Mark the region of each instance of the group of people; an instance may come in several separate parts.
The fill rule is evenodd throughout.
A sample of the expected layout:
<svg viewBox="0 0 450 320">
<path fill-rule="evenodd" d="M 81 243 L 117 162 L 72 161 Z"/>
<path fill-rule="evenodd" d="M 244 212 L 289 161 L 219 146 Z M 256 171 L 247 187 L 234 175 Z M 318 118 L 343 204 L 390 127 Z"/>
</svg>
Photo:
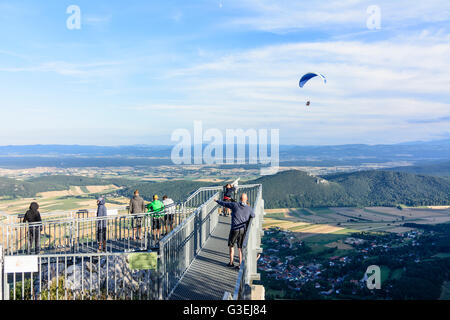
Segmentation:
<svg viewBox="0 0 450 320">
<path fill-rule="evenodd" d="M 150 214 L 152 221 L 152 227 L 155 243 L 161 236 L 164 232 L 166 234 L 172 231 L 174 227 L 176 203 L 165 194 L 161 202 L 158 198 L 158 194 L 153 196 L 153 201 L 147 204 L 140 196 L 138 190 L 135 190 L 134 194 L 130 201 L 129 210 L 129 214 L 136 215 L 140 215 L 132 219 L 132 225 L 135 240 L 142 240 L 142 228 L 143 214 Z M 28 253 L 32 253 L 39 254 L 40 250 L 40 241 L 42 229 L 42 220 L 39 210 L 39 204 L 33 201 L 22 219 L 22 223 L 29 223 L 28 232 Z M 98 251 L 106 251 L 107 225 L 106 219 L 100 219 L 97 222 L 97 234 Z M 106 199 L 100 196 L 97 200 L 97 211 L 96 216 L 100 218 L 107 216 Z"/>
<path fill-rule="evenodd" d="M 135 240 L 142 240 L 142 225 L 144 217 L 144 214 L 151 214 L 152 218 L 151 226 L 153 231 L 154 242 L 158 241 L 163 233 L 168 233 L 173 230 L 174 217 L 175 213 L 175 202 L 165 194 L 163 197 L 163 201 L 158 200 L 158 195 L 153 195 L 153 201 L 147 204 L 139 194 L 139 190 L 135 190 L 133 196 L 130 200 L 128 213 L 137 216 L 132 218 L 132 227 Z M 100 219 L 97 222 L 97 235 L 98 251 L 102 251 L 106 252 L 107 219 Z M 104 196 L 97 199 L 97 217 L 106 217 L 107 215 Z"/>
<path fill-rule="evenodd" d="M 226 184 L 224 187 L 223 192 L 223 201 L 226 202 L 235 202 L 235 197 L 236 189 L 234 186 L 230 184 Z M 229 216 L 231 213 L 231 209 L 227 208 L 226 207 L 223 211 L 223 215 L 225 216 Z"/>
<path fill-rule="evenodd" d="M 227 217 L 231 214 L 231 226 L 228 239 L 229 255 L 230 260 L 227 266 L 233 268 L 240 268 L 242 260 L 242 248 L 247 228 L 251 218 L 255 217 L 253 210 L 248 204 L 248 198 L 246 193 L 242 193 L 238 202 L 234 199 L 236 195 L 236 188 L 229 183 L 224 187 L 222 200 L 215 200 L 219 205 L 224 207 L 223 216 Z M 153 199 L 150 203 L 146 204 L 143 198 L 139 196 L 139 191 L 135 190 L 129 204 L 129 214 L 137 216 L 132 219 L 132 227 L 134 231 L 135 240 L 142 240 L 142 225 L 144 214 L 151 214 L 153 235 L 155 242 L 160 239 L 162 232 L 166 234 L 173 230 L 175 217 L 175 202 L 166 195 L 163 196 L 162 201 L 158 200 L 158 195 L 153 195 Z M 32 202 L 28 210 L 23 217 L 23 223 L 30 223 L 29 230 L 29 242 L 28 251 L 30 254 L 33 243 L 35 255 L 40 252 L 40 237 L 42 229 L 41 218 L 39 211 L 39 206 L 37 202 Z M 106 251 L 106 245 L 107 223 L 105 219 L 100 219 L 97 223 L 97 239 L 99 251 Z M 107 217 L 107 212 L 104 196 L 97 199 L 97 217 Z M 237 245 L 239 253 L 239 265 L 234 266 L 234 246 Z"/>
<path fill-rule="evenodd" d="M 153 195 L 153 201 L 146 205 L 144 199 L 139 194 L 139 190 L 135 190 L 133 196 L 130 201 L 129 208 L 129 214 L 139 215 L 147 213 L 152 215 L 152 227 L 154 240 L 156 241 L 160 239 L 162 232 L 167 234 L 173 230 L 175 217 L 175 211 L 176 205 L 174 201 L 166 195 L 163 196 L 162 201 L 160 201 L 158 195 Z M 138 216 L 133 219 L 133 227 L 136 240 L 142 240 L 142 216 Z"/>
</svg>

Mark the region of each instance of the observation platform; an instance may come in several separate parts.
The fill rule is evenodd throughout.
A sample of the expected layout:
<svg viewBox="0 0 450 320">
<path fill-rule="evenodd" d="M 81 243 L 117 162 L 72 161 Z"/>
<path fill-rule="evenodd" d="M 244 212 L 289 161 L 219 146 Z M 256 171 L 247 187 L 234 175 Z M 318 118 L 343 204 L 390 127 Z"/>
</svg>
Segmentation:
<svg viewBox="0 0 450 320">
<path fill-rule="evenodd" d="M 236 268 L 232 268 L 225 266 L 229 263 L 228 244 L 228 236 L 231 225 L 231 217 L 219 216 L 219 220 L 217 226 L 197 256 L 187 270 L 170 297 L 171 300 L 219 300 L 223 298 L 225 292 L 232 292 L 234 291 L 239 272 Z M 235 252 L 235 265 L 238 265 L 238 251 L 236 247 Z"/>
</svg>

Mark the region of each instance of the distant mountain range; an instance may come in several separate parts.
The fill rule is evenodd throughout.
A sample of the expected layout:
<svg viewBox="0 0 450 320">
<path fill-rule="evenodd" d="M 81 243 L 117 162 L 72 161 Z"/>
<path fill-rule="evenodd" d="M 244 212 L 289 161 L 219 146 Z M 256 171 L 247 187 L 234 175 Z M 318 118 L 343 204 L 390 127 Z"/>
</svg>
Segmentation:
<svg viewBox="0 0 450 320">
<path fill-rule="evenodd" d="M 172 146 L 145 146 L 141 145 L 119 146 L 103 146 L 69 145 L 10 145 L 8 146 L 0 146 L 0 156 L 35 156 L 39 155 L 67 157 L 70 156 L 88 156 L 92 157 L 99 156 L 128 156 L 153 157 L 157 156 L 162 157 L 169 157 Z"/>
<path fill-rule="evenodd" d="M 69 167 L 83 167 L 130 166 L 155 166 L 172 164 L 170 158 L 172 147 L 167 145 L 157 146 L 147 146 L 143 145 L 110 147 L 104 146 L 56 145 L 28 145 L 26 146 L 0 146 L 0 167 L 15 168 L 42 166 Z M 414 142 L 386 145 L 367 145 L 361 144 L 326 146 L 304 146 L 280 145 L 280 162 L 282 166 L 321 166 L 358 165 L 369 163 L 406 162 L 415 164 L 435 162 L 450 161 L 450 139 L 425 142 Z M 224 146 L 224 155 L 226 154 Z"/>
<path fill-rule="evenodd" d="M 410 166 L 396 167 L 386 169 L 386 170 L 395 171 L 405 172 L 410 173 L 426 175 L 431 175 L 445 177 L 450 177 L 450 161 L 443 161 L 445 162 L 429 163 L 423 163 L 419 165 Z"/>
</svg>

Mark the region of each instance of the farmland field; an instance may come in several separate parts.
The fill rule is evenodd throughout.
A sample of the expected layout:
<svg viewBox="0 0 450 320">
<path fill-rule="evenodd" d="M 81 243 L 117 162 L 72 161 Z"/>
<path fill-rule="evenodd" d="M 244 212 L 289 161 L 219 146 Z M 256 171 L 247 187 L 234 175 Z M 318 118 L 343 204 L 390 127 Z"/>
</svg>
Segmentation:
<svg viewBox="0 0 450 320">
<path fill-rule="evenodd" d="M 277 226 L 284 229 L 300 233 L 302 238 L 311 236 L 311 234 L 346 233 L 345 230 L 360 231 L 385 231 L 399 233 L 403 233 L 411 230 L 411 228 L 402 226 L 406 223 L 433 224 L 450 222 L 450 208 L 437 208 L 439 209 L 423 208 L 405 208 L 401 209 L 390 207 L 373 207 L 361 208 L 339 207 L 331 207 L 329 208 L 303 208 L 275 209 L 265 210 L 266 212 L 264 227 L 268 227 Z"/>
<path fill-rule="evenodd" d="M 442 294 L 441 292 L 440 300 L 450 300 L 450 281 L 447 281 L 446 283 L 445 281 L 442 287 Z"/>
<path fill-rule="evenodd" d="M 271 209 L 265 210 L 265 214 L 263 227 L 267 229 L 275 227 L 291 232 L 293 239 L 305 242 L 316 255 L 320 253 L 327 258 L 334 256 L 344 256 L 355 247 L 344 242 L 350 234 L 363 231 L 375 233 L 381 232 L 404 233 L 414 229 L 402 225 L 408 222 L 428 224 L 438 221 L 450 222 L 450 209 L 411 208 L 403 209 L 383 207 L 353 208 L 331 207 L 333 208 L 295 208 Z M 382 281 L 401 278 L 402 269 L 390 270 L 386 267 L 382 267 Z M 446 253 L 437 255 L 437 257 L 447 257 Z M 325 250 L 335 248 L 335 251 L 329 253 Z"/>
<path fill-rule="evenodd" d="M 35 201 L 39 203 L 41 213 L 45 213 L 53 211 L 62 210 L 95 209 L 96 207 L 96 196 L 99 194 L 106 194 L 118 190 L 118 187 L 111 185 L 100 185 L 96 186 L 71 186 L 68 190 L 51 191 L 38 193 L 35 198 L 10 199 L 4 200 L 0 200 L 0 211 L 6 214 L 14 214 L 25 213 L 31 202 Z M 107 198 L 107 205 L 110 200 L 110 207 L 125 206 L 129 200 L 123 197 Z"/>
</svg>

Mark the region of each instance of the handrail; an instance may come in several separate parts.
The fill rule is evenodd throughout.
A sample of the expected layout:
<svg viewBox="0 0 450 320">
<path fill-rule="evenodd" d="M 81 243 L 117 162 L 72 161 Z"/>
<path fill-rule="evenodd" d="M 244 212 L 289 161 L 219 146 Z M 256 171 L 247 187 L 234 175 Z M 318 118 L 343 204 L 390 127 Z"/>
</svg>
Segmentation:
<svg viewBox="0 0 450 320">
<path fill-rule="evenodd" d="M 185 200 L 184 203 L 186 203 L 193 199 L 196 196 L 203 191 L 221 191 L 223 187 L 219 186 L 213 186 L 211 187 L 201 187 L 198 189 Z M 240 177 L 239 177 L 230 184 L 233 185 L 237 185 L 240 179 Z"/>
<path fill-rule="evenodd" d="M 160 299 L 165 299 L 169 298 L 176 288 L 180 281 L 198 253 L 217 225 L 218 219 L 217 215 L 213 214 L 217 205 L 213 200 L 218 198 L 219 192 L 216 192 L 206 201 L 196 208 L 193 213 L 189 216 L 178 226 L 170 233 L 161 240 L 159 244 L 159 268 L 163 283 L 161 287 Z"/>
<path fill-rule="evenodd" d="M 96 236 L 98 226 L 107 226 L 107 239 L 110 243 L 126 245 L 127 250 L 132 250 L 134 247 L 140 250 L 155 247 L 159 240 L 152 239 L 154 235 L 153 221 L 151 213 L 116 215 L 99 217 L 98 216 L 81 218 L 77 217 L 67 218 L 56 220 L 44 220 L 40 222 L 12 223 L 0 224 L 0 241 L 5 247 L 6 252 L 11 255 L 20 254 L 30 254 L 28 248 L 31 248 L 31 238 L 30 232 L 37 232 L 41 237 L 39 241 L 39 248 L 45 253 L 56 250 L 60 253 L 68 252 L 69 249 L 75 252 L 88 249 L 90 250 L 95 249 L 94 240 Z M 181 204 L 176 204 L 171 225 L 176 226 L 192 213 L 190 208 L 184 208 Z M 87 238 L 91 243 L 89 247 L 84 246 L 78 247 L 79 241 L 86 241 Z M 141 228 L 143 235 L 138 234 L 138 228 Z"/>
</svg>

